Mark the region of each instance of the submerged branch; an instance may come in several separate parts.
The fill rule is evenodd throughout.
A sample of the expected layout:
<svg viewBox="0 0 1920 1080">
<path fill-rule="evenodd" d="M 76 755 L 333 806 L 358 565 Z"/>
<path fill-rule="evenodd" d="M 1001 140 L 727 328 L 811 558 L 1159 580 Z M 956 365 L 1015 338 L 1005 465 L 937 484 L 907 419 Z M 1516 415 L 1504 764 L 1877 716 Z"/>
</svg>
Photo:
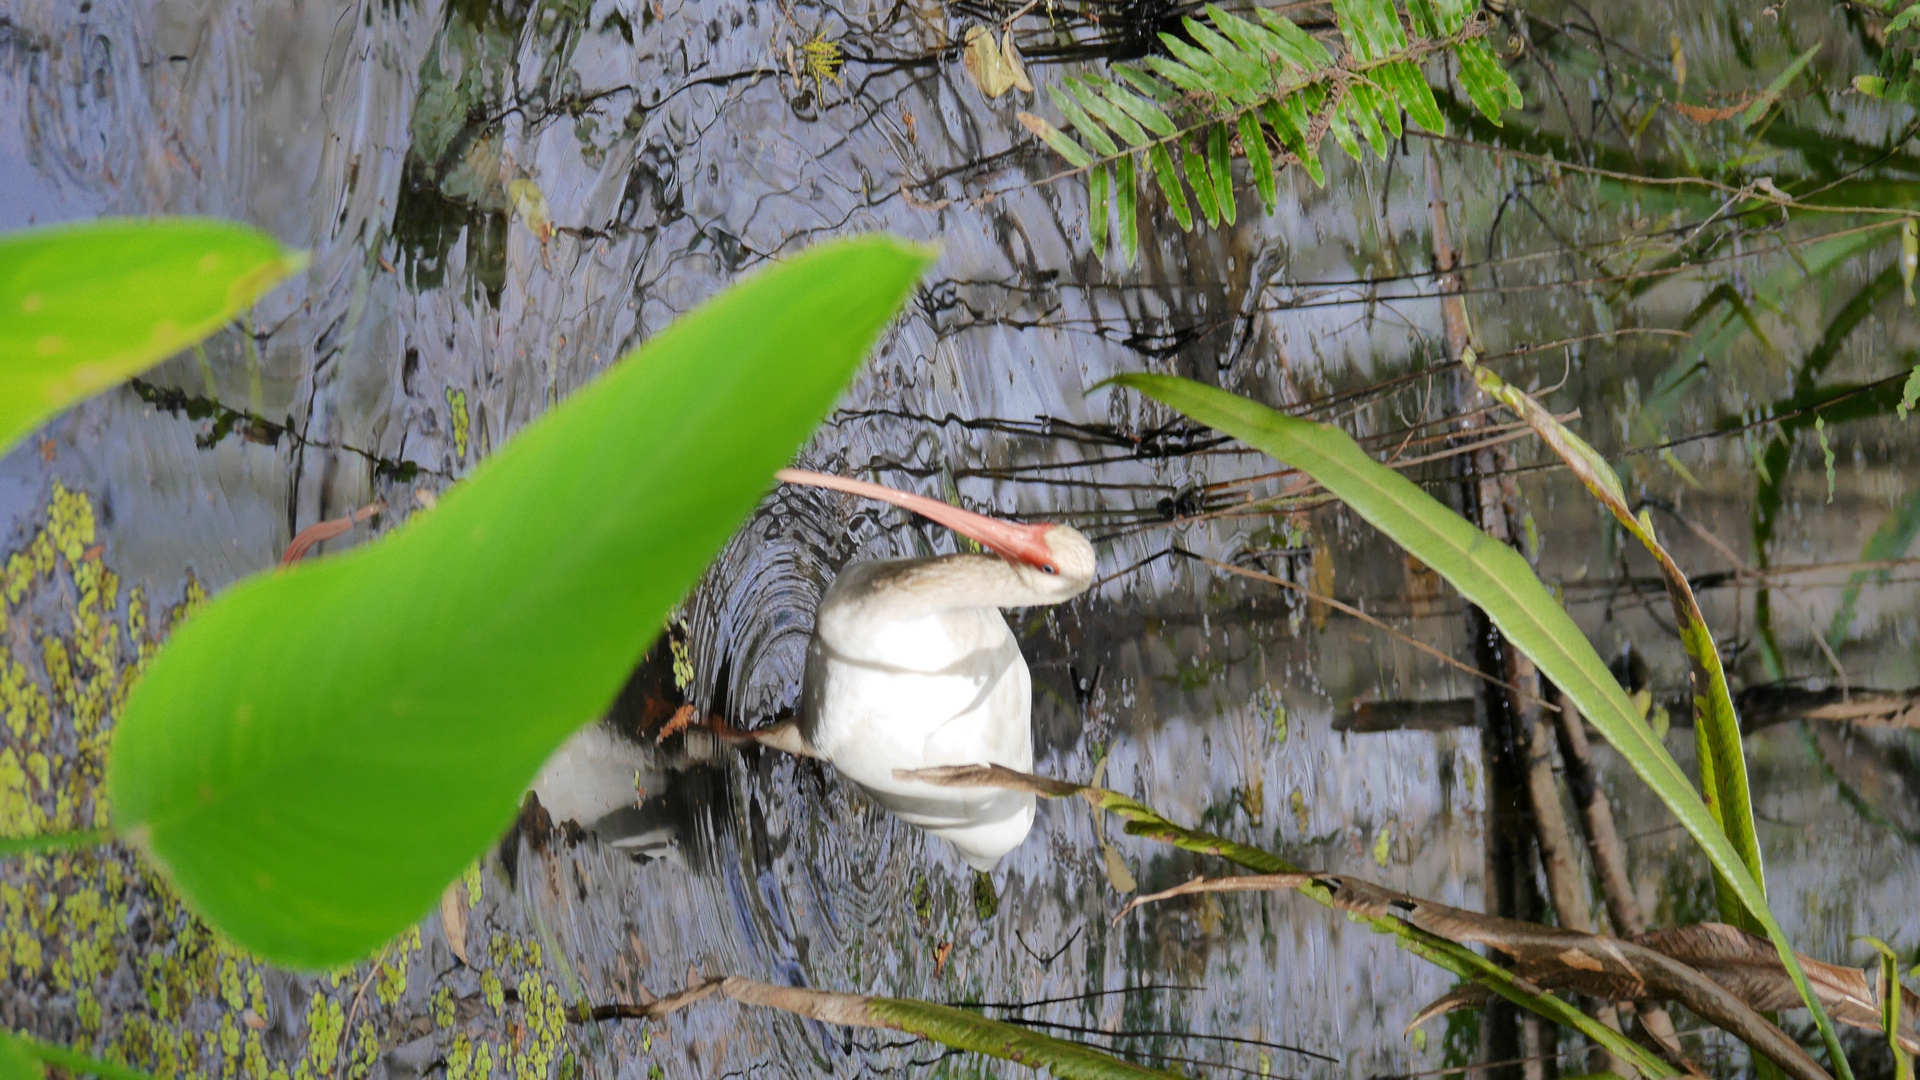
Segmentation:
<svg viewBox="0 0 1920 1080">
<path fill-rule="evenodd" d="M 1216 892 L 1294 890 L 1316 885 L 1326 890 L 1334 907 L 1370 918 L 1394 918 L 1459 944 L 1482 944 L 1512 958 L 1520 975 L 1545 990 L 1570 990 L 1608 1000 L 1662 999 L 1678 1002 L 1746 1042 L 1798 1080 L 1818 1080 L 1827 1075 L 1805 1050 L 1757 1011 L 1799 1005 L 1798 993 L 1767 940 L 1723 924 L 1711 923 L 1659 932 L 1630 941 L 1456 909 L 1340 874 L 1303 873 L 1196 879 L 1159 893 L 1134 898 L 1120 915 L 1140 906 L 1183 895 Z M 1863 974 L 1857 970 L 1828 965 L 1800 956 L 1827 1008 L 1844 1023 L 1878 1032 L 1880 1021 Z"/>
</svg>

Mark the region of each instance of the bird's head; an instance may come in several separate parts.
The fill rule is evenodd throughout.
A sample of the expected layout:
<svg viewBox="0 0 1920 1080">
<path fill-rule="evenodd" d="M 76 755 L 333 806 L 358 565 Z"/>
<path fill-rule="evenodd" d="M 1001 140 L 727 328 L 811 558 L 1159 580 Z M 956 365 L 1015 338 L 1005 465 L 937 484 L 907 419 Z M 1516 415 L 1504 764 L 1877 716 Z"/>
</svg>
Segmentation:
<svg viewBox="0 0 1920 1080">
<path fill-rule="evenodd" d="M 945 502 L 903 492 L 864 481 L 801 470 L 782 469 L 775 476 L 784 482 L 830 489 L 884 501 L 912 511 L 968 537 L 1008 561 L 1028 587 L 1051 603 L 1067 600 L 1085 591 L 1093 582 L 1096 560 L 1092 544 L 1082 533 L 1068 525 L 1052 523 L 1022 524 L 975 513 Z"/>
</svg>

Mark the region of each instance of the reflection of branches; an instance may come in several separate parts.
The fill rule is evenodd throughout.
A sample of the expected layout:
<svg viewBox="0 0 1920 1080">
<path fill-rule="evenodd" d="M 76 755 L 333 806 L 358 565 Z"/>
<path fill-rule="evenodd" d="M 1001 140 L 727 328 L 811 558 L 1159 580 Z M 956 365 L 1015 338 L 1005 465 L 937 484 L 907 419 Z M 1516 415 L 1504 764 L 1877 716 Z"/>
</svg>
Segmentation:
<svg viewBox="0 0 1920 1080">
<path fill-rule="evenodd" d="M 211 420 L 210 431 L 195 437 L 196 447 L 208 450 L 232 435 L 268 446 L 277 446 L 283 438 L 297 448 L 309 447 L 352 454 L 372 464 L 376 476 L 403 483 L 422 473 L 444 478 L 450 474 L 407 460 L 394 460 L 355 446 L 307 437 L 289 426 L 248 411 L 233 408 L 213 399 L 189 394 L 179 389 L 157 386 L 137 378 L 129 380 L 128 385 L 141 399 L 175 416 L 195 421 Z"/>
</svg>

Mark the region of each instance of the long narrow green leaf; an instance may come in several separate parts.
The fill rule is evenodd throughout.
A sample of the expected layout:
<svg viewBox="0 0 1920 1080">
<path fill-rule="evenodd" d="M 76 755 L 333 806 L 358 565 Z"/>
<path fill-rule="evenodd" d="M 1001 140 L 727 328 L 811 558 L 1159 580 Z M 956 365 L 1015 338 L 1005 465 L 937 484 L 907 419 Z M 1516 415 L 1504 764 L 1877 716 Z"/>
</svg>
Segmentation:
<svg viewBox="0 0 1920 1080">
<path fill-rule="evenodd" d="M 1318 70 L 1333 63 L 1332 53 L 1320 42 L 1291 21 L 1264 7 L 1258 7 L 1255 12 L 1268 29 L 1274 32 L 1283 44 L 1282 57 L 1302 71 Z"/>
<path fill-rule="evenodd" d="M 1324 170 L 1315 146 L 1309 146 L 1306 137 L 1310 129 L 1309 101 L 1314 95 L 1305 92 L 1292 95 L 1280 102 L 1269 102 L 1262 111 L 1268 123 L 1280 137 L 1283 144 L 1300 162 L 1316 185 L 1324 188 L 1325 182 Z"/>
<path fill-rule="evenodd" d="M 1134 1064 L 1081 1044 L 1061 1040 L 1024 1027 L 991 1019 L 964 1009 L 917 1000 L 874 998 L 867 1000 L 868 1011 L 892 1027 L 954 1047 L 988 1055 L 1036 1069 L 1045 1068 L 1051 1075 L 1069 1080 L 1181 1080 L 1176 1074 Z"/>
<path fill-rule="evenodd" d="M 927 770 L 914 774 L 919 779 L 956 786 L 1013 786 L 1049 798 L 1080 797 L 1096 809 L 1122 818 L 1126 834 L 1150 839 L 1202 855 L 1219 857 L 1261 874 L 1300 873 L 1300 869 L 1279 856 L 1257 847 L 1177 824 L 1149 806 L 1116 791 L 1021 773 L 998 766 L 962 766 Z M 1398 945 L 1466 980 L 1484 985 L 1513 1003 L 1580 1032 L 1657 1078 L 1678 1075 L 1672 1066 L 1553 995 L 1532 991 L 1520 985 L 1513 972 L 1466 947 L 1395 918 L 1364 918 L 1372 930 L 1393 936 Z M 1323 905 L 1334 906 L 1334 898 L 1323 885 L 1309 882 L 1296 890 Z"/>
<path fill-rule="evenodd" d="M 1501 126 L 1505 108 L 1518 108 L 1524 103 L 1519 90 L 1485 40 L 1476 38 L 1461 43 L 1456 50 L 1460 82 L 1477 109 L 1494 125 Z"/>
<path fill-rule="evenodd" d="M 1085 168 L 1091 165 L 1094 159 L 1088 151 L 1044 119 L 1031 113 L 1021 112 L 1017 114 L 1017 121 L 1031 133 L 1040 138 L 1076 168 Z"/>
<path fill-rule="evenodd" d="M 1822 48 L 1822 44 L 1816 43 L 1801 54 L 1778 76 L 1741 116 L 1739 125 L 1742 130 L 1750 128 L 1766 114 L 1784 91 Z"/>
<path fill-rule="evenodd" d="M 1109 201 L 1111 185 L 1111 177 L 1107 163 L 1099 163 L 1089 171 L 1089 194 L 1088 205 L 1090 245 L 1097 259 L 1104 259 L 1106 253 L 1109 222 Z"/>
<path fill-rule="evenodd" d="M 1260 57 L 1249 53 L 1221 34 L 1192 17 L 1185 17 L 1182 22 L 1194 40 L 1220 63 L 1223 68 L 1231 72 L 1239 85 L 1244 86 L 1248 98 L 1257 100 L 1267 95 L 1270 78 L 1267 67 Z"/>
<path fill-rule="evenodd" d="M 1467 19 L 1479 5 L 1479 0 L 1434 0 L 1436 14 L 1438 18 L 1439 34 L 1450 35 L 1458 32 L 1463 28 Z"/>
<path fill-rule="evenodd" d="M 1437 134 L 1444 134 L 1445 127 L 1444 118 L 1425 78 L 1411 61 L 1401 61 L 1372 70 L 1370 74 L 1375 81 L 1385 88 L 1396 103 L 1406 111 L 1410 120 L 1425 130 Z"/>
<path fill-rule="evenodd" d="M 1176 135 L 1178 130 L 1171 118 L 1150 98 L 1143 97 L 1115 84 L 1096 77 L 1083 77 L 1082 83 L 1120 109 L 1144 127 L 1162 138 L 1170 138 Z"/>
<path fill-rule="evenodd" d="M 43 1080 L 46 1071 L 40 1061 L 30 1053 L 25 1043 L 6 1029 L 0 1029 L 0 1080 Z"/>
<path fill-rule="evenodd" d="M 1406 48 L 1406 37 L 1390 0 L 1333 0 L 1332 5 L 1339 27 L 1348 44 L 1354 59 L 1364 62 L 1376 60 Z"/>
<path fill-rule="evenodd" d="M 1123 259 L 1128 266 L 1136 265 L 1139 249 L 1138 202 L 1138 186 L 1134 161 L 1132 155 L 1124 155 L 1115 161 L 1115 202 L 1118 215 L 1119 245 Z"/>
<path fill-rule="evenodd" d="M 1135 90 L 1163 106 L 1178 102 L 1180 97 L 1177 91 L 1167 86 L 1153 75 L 1130 64 L 1117 63 L 1110 66 L 1111 71 Z"/>
<path fill-rule="evenodd" d="M 1119 147 L 1101 126 L 1082 110 L 1072 96 L 1056 87 L 1049 87 L 1052 99 L 1067 120 L 1093 147 L 1100 155 L 1109 157 L 1119 154 Z"/>
<path fill-rule="evenodd" d="M 1920 534 L 1920 489 L 1915 489 L 1900 506 L 1884 520 L 1862 550 L 1860 560 L 1865 563 L 1902 558 Z M 1876 572 L 1859 572 L 1850 576 L 1830 625 L 1827 635 L 1828 644 L 1837 649 L 1848 637 L 1854 620 L 1857 601 L 1863 585 Z M 1887 571 L 1876 573 L 1881 580 L 1887 580 Z"/>
<path fill-rule="evenodd" d="M 1346 120 L 1349 104 L 1347 98 L 1342 98 L 1340 104 L 1335 107 L 1329 119 L 1328 128 L 1336 143 L 1355 162 L 1362 160 L 1362 151 L 1351 126 Z"/>
<path fill-rule="evenodd" d="M 83 1053 L 62 1045 L 8 1032 L 0 1028 L 0 1080 L 40 1080 L 45 1074 L 44 1066 L 49 1064 L 65 1070 L 71 1076 L 89 1075 L 106 1080 L 157 1080 L 148 1072 Z"/>
<path fill-rule="evenodd" d="M 1150 141 L 1148 134 L 1135 120 L 1091 88 L 1084 85 L 1077 78 L 1069 77 L 1064 80 L 1070 94 L 1090 115 L 1115 133 L 1130 146 L 1138 147 Z"/>
<path fill-rule="evenodd" d="M 1156 144 L 1148 150 L 1147 157 L 1170 209 L 1183 231 L 1191 231 L 1194 223 L 1193 214 L 1183 191 L 1180 180 L 1170 156 L 1164 144 Z"/>
<path fill-rule="evenodd" d="M 1687 577 L 1654 534 L 1650 517 L 1634 515 L 1616 473 L 1601 455 L 1530 396 L 1478 363 L 1471 348 L 1461 358 L 1483 392 L 1512 409 L 1568 467 L 1624 528 L 1654 556 L 1662 574 L 1685 652 L 1690 660 L 1698 767 L 1708 808 L 1756 881 L 1765 881 L 1738 718 L 1719 653 Z M 1761 929 L 1723 878 L 1716 877 L 1716 894 L 1724 921 L 1757 932 Z"/>
<path fill-rule="evenodd" d="M 1224 391 L 1177 377 L 1135 374 L 1112 380 L 1161 400 L 1192 419 L 1240 439 L 1310 475 L 1376 527 L 1449 581 L 1468 601 L 1481 607 L 1502 633 L 1560 687 L 1679 819 L 1767 934 L 1820 1029 L 1838 1078 L 1851 1080 L 1851 1070 L 1827 1016 L 1807 982 L 1793 949 L 1768 907 L 1763 887 L 1677 764 L 1651 732 L 1603 660 L 1518 553 L 1473 526 L 1403 476 L 1371 459 L 1343 430 L 1290 417 Z"/>
<path fill-rule="evenodd" d="M 1068 1080 L 1184 1080 L 1177 1075 L 1129 1062 L 1094 1047 L 1049 1036 L 1026 1027 L 993 1019 L 966 1009 L 918 1000 L 868 996 L 773 984 L 736 976 L 711 979 L 652 1002 L 641 1014 L 655 1020 L 718 994 L 745 1005 L 778 1009 L 825 1023 L 903 1032 L 956 1048 L 1020 1064 Z"/>
<path fill-rule="evenodd" d="M 1153 73 L 1190 93 L 1207 97 L 1218 97 L 1223 93 L 1218 85 L 1183 64 L 1167 58 L 1155 55 L 1146 58 L 1143 62 Z M 1212 64 L 1211 58 L 1207 58 L 1207 63 Z"/>
<path fill-rule="evenodd" d="M 1282 61 L 1286 45 L 1276 34 L 1266 28 L 1239 17 L 1209 2 L 1204 8 L 1208 20 L 1222 33 L 1248 54 L 1259 58 L 1265 67 Z"/>
<path fill-rule="evenodd" d="M 429 912 L 449 881 L 507 828 L 539 767 L 572 732 L 603 714 L 665 618 L 818 424 L 931 259 L 928 251 L 883 236 L 824 244 L 755 275 L 656 334 L 635 353 L 519 433 L 426 511 L 371 544 L 240 582 L 180 627 L 151 663 L 121 711 L 105 769 L 114 829 L 159 865 L 196 912 L 251 953 L 291 966 L 326 968 L 369 954 Z"/>
<path fill-rule="evenodd" d="M 1168 32 L 1163 32 L 1159 35 L 1163 44 L 1175 60 L 1199 78 L 1199 85 L 1204 93 L 1238 103 L 1259 101 L 1264 95 L 1263 87 L 1247 76 L 1223 64 L 1210 53 Z M 1171 76 L 1161 65 L 1151 65 L 1156 72 Z"/>
<path fill-rule="evenodd" d="M 1880 1023 L 1895 1065 L 1895 1080 L 1915 1080 L 1914 1060 L 1901 1039 L 1903 1021 L 1903 999 L 1907 996 L 1900 979 L 1900 958 L 1896 951 L 1879 938 L 1869 936 L 1861 939 L 1870 944 L 1880 955 L 1876 992 L 1881 1004 Z"/>
<path fill-rule="evenodd" d="M 150 220 L 108 220 L 19 231 L 0 236 L 0 453 L 59 410 L 142 372 L 223 327 L 281 281 L 304 266 L 307 259 L 264 234 L 237 223 L 205 219 L 175 218 Z"/>
<path fill-rule="evenodd" d="M 1446 32 L 1441 29 L 1440 18 L 1431 0 L 1407 0 L 1407 8 L 1411 24 L 1417 36 L 1428 38 L 1442 37 Z"/>
<path fill-rule="evenodd" d="M 1220 212 L 1212 179 L 1209 175 L 1204 155 L 1184 148 L 1182 155 L 1185 172 L 1201 212 L 1210 228 L 1218 225 Z"/>
<path fill-rule="evenodd" d="M 1215 198 L 1221 218 L 1229 225 L 1236 221 L 1237 205 L 1233 187 L 1230 160 L 1230 134 L 1226 123 L 1214 124 L 1208 134 L 1208 161 L 1215 189 Z"/>
<path fill-rule="evenodd" d="M 1366 141 L 1377 157 L 1384 159 L 1389 149 L 1389 138 L 1381 127 L 1382 114 L 1389 108 L 1384 96 L 1377 88 L 1363 82 L 1354 82 L 1341 104 L 1341 113 Z"/>
<path fill-rule="evenodd" d="M 1277 204 L 1277 190 L 1273 166 L 1266 142 L 1266 136 L 1256 113 L 1250 111 L 1240 115 L 1239 132 L 1250 170 L 1265 211 L 1271 215 Z"/>
<path fill-rule="evenodd" d="M 1373 69 L 1368 75 L 1369 81 L 1368 88 L 1376 98 L 1376 117 L 1386 131 L 1389 140 L 1398 140 L 1403 135 L 1400 115 L 1401 107 L 1391 87 L 1380 81 L 1381 74 L 1391 74 L 1392 64 Z"/>
</svg>

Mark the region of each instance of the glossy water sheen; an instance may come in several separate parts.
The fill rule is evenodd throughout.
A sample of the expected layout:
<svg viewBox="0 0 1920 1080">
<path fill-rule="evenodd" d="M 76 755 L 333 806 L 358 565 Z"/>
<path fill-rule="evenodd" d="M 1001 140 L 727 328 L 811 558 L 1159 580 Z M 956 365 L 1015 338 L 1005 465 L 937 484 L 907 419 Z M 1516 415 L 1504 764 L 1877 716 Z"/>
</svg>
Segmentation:
<svg viewBox="0 0 1920 1080">
<path fill-rule="evenodd" d="M 1372 629 L 1173 556 L 1132 568 L 1170 545 L 1316 581 L 1443 650 L 1471 654 L 1455 599 L 1365 527 L 1334 511 L 1168 525 L 1201 489 L 1272 465 L 1231 451 L 1144 461 L 1131 452 L 1180 440 L 1092 444 L 1070 422 L 1148 431 L 1167 415 L 1095 383 L 1114 372 L 1170 369 L 1283 403 L 1399 373 L 1437 352 L 1438 306 L 1313 283 L 1378 280 L 1428 266 L 1427 143 L 1409 142 L 1389 165 L 1333 163 L 1326 189 L 1286 176 L 1273 218 L 1247 200 L 1232 231 L 1185 237 L 1161 219 L 1134 272 L 1085 254 L 1084 196 L 1076 186 L 1024 187 L 1054 163 L 1017 153 L 1019 93 L 988 104 L 954 61 L 847 64 L 842 81 L 793 80 L 785 57 L 818 31 L 858 56 L 915 55 L 959 36 L 970 16 L 934 5 L 793 8 L 731 0 L 549 4 L 530 14 L 507 0 L 195 3 L 178 0 L 9 0 L 0 14 L 0 225 L 170 211 L 240 217 L 313 254 L 306 275 L 261 302 L 251 326 L 158 370 L 152 382 L 270 420 L 225 437 L 125 390 L 86 403 L 0 463 L 9 550 L 27 542 L 55 481 L 94 500 L 107 564 L 167 605 L 189 575 L 215 589 L 271 564 L 296 529 L 383 497 L 386 529 L 620 354 L 744 270 L 824 235 L 883 228 L 944 245 L 924 293 L 802 462 L 1024 516 L 1067 515 L 1098 539 L 1106 583 L 1061 608 L 1009 614 L 1034 676 L 1036 769 L 1120 788 L 1176 818 L 1453 904 L 1480 905 L 1489 819 L 1478 736 L 1469 728 L 1344 734 L 1356 702 L 1469 697 L 1472 681 Z M 1096 826 L 1081 803 L 1042 803 L 1033 833 L 982 886 L 947 846 L 891 819 L 817 763 L 737 750 L 703 731 L 644 745 L 679 699 L 665 647 L 610 729 L 547 775 L 548 805 L 597 829 L 548 843 L 489 860 L 468 943 L 477 969 L 493 929 L 544 944 L 544 974 L 569 999 L 620 1000 L 677 989 L 696 971 L 935 1000 L 1029 1001 L 1149 983 L 1189 987 L 1055 1005 L 1031 1015 L 1107 1029 L 1195 1031 L 1295 1044 L 1340 1058 L 1338 1066 L 1240 1044 L 1141 1039 L 1130 1045 L 1276 1075 L 1361 1076 L 1436 1068 L 1446 1039 L 1409 1042 L 1400 1027 L 1448 983 L 1436 970 L 1298 898 L 1234 897 L 1149 910 L 1114 926 L 1116 861 L 1145 889 L 1184 880 L 1197 861 Z M 1850 934 L 1915 944 L 1920 818 L 1912 736 L 1785 726 L 1751 739 L 1755 794 L 1775 911 L 1807 952 L 1861 963 Z M 954 550 L 952 537 L 892 510 L 816 491 L 780 490 L 745 527 L 683 609 L 685 694 L 697 709 L 749 726 L 795 707 L 814 605 L 847 562 Z M 937 1058 L 937 1051 L 711 1002 L 647 1035 L 633 1023 L 575 1035 L 576 1060 L 597 1076 L 857 1075 Z M 1526 473 L 1521 486 L 1539 536 L 1540 567 L 1607 655 L 1637 645 L 1661 694 L 1679 693 L 1685 664 L 1643 559 L 1608 548 L 1594 505 L 1556 473 Z M 1771 550 L 1776 564 L 1850 558 L 1914 484 L 1911 433 L 1877 420 L 1844 430 L 1832 504 L 1812 448 L 1804 445 Z M 491 1008 L 477 972 L 454 963 L 435 915 L 402 992 L 366 991 L 354 1017 L 377 1025 L 381 1070 L 436 1069 L 455 1045 L 430 1004 L 443 986 L 459 1000 L 452 1026 L 504 1046 L 523 1007 Z M 1503 363 L 1514 382 L 1547 386 L 1604 451 L 1650 440 L 1635 423 L 1672 346 L 1625 338 Z M 1703 862 L 1629 773 L 1605 760 L 1645 902 L 1667 922 L 1711 913 Z M 1685 451 L 1697 489 L 1642 456 L 1633 477 L 1745 553 L 1755 479 L 1734 439 Z M 1497 198 L 1513 178 L 1472 155 L 1446 159 L 1445 190 L 1470 253 L 1523 254 L 1566 240 Z M 1859 685 L 1920 683 L 1911 584 L 1867 590 L 1841 660 Z M 1564 288 L 1471 302 L 1488 352 L 1593 331 L 1605 304 Z M 1777 358 L 1745 338 L 1666 428 L 1685 432 L 1786 392 Z M 1827 625 L 1843 575 L 1825 574 L 1774 605 L 1791 674 L 1831 678 L 1807 628 Z M 353 1002 L 352 986 L 270 977 L 266 1048 L 279 1061 L 304 1053 L 311 991 Z M 11 967 L 0 1019 L 62 1037 L 77 1033 L 74 992 Z M 1434 379 L 1347 418 L 1363 433 L 1395 430 L 1450 403 L 1451 383 Z M 145 1004 L 119 931 L 101 986 L 110 1040 Z M 1885 305 L 1833 370 L 1879 378 L 1902 315 Z M 1705 291 L 1689 281 L 1627 304 L 1634 322 L 1673 326 Z M 14 654 L 45 679 L 32 628 L 63 617 L 45 595 L 7 623 Z M 1707 615 L 1728 643 L 1751 621 L 1752 592 L 1707 591 Z M 1686 32 L 1696 73 L 1733 67 L 1717 23 Z M 1714 549 L 1666 519 L 1659 526 L 1689 569 L 1723 569 Z M 1798 356 L 1820 325 L 1809 293 L 1773 345 Z M 899 183 L 984 158 L 995 161 L 906 200 Z M 1576 228 L 1612 236 L 1627 209 L 1569 216 Z M 1736 685 L 1767 678 L 1750 647 L 1732 664 Z M 1565 261 L 1512 271 L 1575 278 L 1589 270 Z M 1650 55 L 1668 48 L 1664 24 L 1634 30 Z M 196 1005 L 187 1024 L 213 1032 L 223 1012 Z"/>
</svg>

